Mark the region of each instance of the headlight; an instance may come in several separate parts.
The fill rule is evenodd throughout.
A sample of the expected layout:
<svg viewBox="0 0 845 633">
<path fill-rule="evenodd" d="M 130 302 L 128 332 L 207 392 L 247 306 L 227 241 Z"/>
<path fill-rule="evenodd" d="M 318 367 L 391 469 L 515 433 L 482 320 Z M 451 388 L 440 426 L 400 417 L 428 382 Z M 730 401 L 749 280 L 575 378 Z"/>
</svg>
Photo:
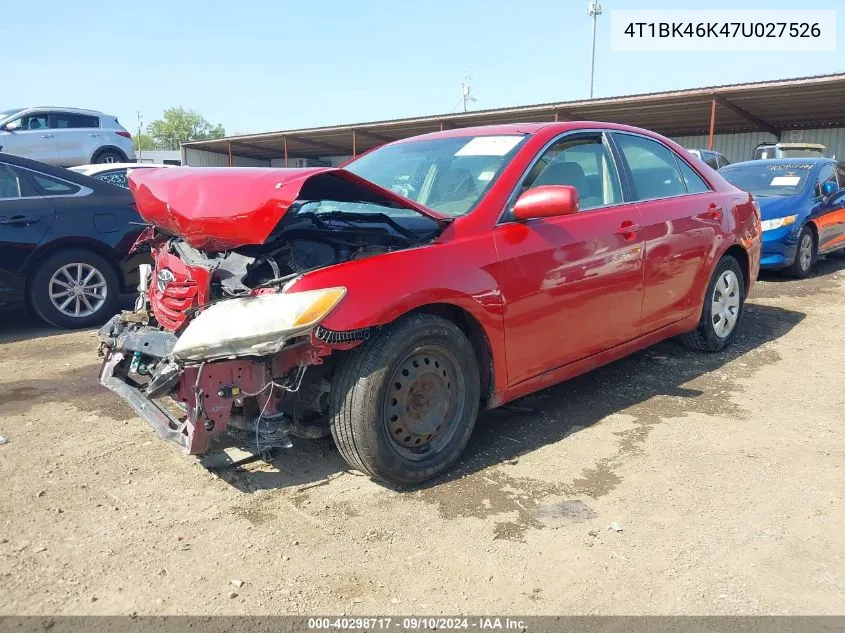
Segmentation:
<svg viewBox="0 0 845 633">
<path fill-rule="evenodd" d="M 780 228 L 794 224 L 798 216 L 797 214 L 779 218 L 763 220 L 761 224 L 763 232 Z"/>
<path fill-rule="evenodd" d="M 289 293 L 276 293 L 228 300 L 212 305 L 197 316 L 188 326 L 172 350 L 173 357 L 182 361 L 212 360 L 226 357 L 247 355 L 260 356 L 276 353 L 291 336 L 312 328 L 336 306 L 346 293 L 346 289 L 342 287 Z"/>
</svg>

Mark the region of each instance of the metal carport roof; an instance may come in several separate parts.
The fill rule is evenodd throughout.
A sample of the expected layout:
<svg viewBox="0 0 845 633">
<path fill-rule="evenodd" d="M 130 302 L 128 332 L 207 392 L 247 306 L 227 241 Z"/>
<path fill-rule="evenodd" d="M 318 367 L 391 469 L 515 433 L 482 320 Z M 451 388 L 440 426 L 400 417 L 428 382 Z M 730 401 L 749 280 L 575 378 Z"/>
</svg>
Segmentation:
<svg viewBox="0 0 845 633">
<path fill-rule="evenodd" d="M 598 99 L 550 103 L 411 118 L 233 136 L 220 139 L 185 143 L 182 147 L 259 159 L 354 155 L 390 141 L 449 128 L 491 124 L 534 121 L 585 120 L 617 122 L 648 128 L 668 136 L 756 131 L 766 131 L 776 134 L 783 130 L 845 125 L 845 73 L 762 82 L 727 85 Z"/>
</svg>

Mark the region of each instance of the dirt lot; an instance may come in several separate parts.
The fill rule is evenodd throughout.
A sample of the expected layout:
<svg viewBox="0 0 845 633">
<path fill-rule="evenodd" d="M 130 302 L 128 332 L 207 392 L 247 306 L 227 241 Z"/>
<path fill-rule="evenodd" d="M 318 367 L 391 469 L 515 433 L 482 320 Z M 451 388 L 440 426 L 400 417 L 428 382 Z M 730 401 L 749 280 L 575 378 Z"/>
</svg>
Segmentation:
<svg viewBox="0 0 845 633">
<path fill-rule="evenodd" d="M 9 441 L 0 450 L 0 614 L 251 613 L 666 613 L 670 614 L 845 613 L 845 385 L 845 258 L 830 258 L 813 278 L 799 283 L 768 276 L 755 287 L 736 346 L 722 354 L 700 356 L 671 341 L 520 402 L 528 411 L 499 411 L 484 415 L 459 469 L 424 489 L 409 493 L 391 492 L 348 470 L 329 441 L 299 441 L 272 464 L 259 463 L 218 477 L 162 442 L 121 400 L 97 385 L 94 332 L 57 333 L 26 322 L 5 323 L 0 330 L 0 431 Z"/>
</svg>

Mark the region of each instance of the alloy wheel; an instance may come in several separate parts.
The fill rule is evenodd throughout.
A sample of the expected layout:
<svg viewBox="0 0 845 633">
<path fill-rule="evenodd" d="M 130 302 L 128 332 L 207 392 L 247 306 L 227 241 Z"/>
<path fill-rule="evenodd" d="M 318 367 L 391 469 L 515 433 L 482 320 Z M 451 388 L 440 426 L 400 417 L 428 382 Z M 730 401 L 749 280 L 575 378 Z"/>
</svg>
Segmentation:
<svg viewBox="0 0 845 633">
<path fill-rule="evenodd" d="M 106 281 L 102 273 L 94 267 L 89 264 L 77 262 L 65 265 L 58 269 L 50 278 L 48 289 L 50 301 L 59 312 L 70 317 L 86 317 L 92 315 L 101 309 L 107 298 L 108 291 Z"/>
<path fill-rule="evenodd" d="M 810 268 L 812 263 L 813 247 L 813 240 L 812 236 L 809 232 L 805 232 L 803 235 L 799 244 L 799 249 L 798 253 L 799 263 L 801 270 L 807 272 Z"/>
</svg>

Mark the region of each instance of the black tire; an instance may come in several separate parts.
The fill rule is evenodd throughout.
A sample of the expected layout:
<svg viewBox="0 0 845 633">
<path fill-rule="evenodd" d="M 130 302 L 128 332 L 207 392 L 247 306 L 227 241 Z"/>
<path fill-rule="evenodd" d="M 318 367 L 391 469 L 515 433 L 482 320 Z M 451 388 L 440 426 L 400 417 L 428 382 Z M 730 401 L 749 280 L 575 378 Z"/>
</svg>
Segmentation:
<svg viewBox="0 0 845 633">
<path fill-rule="evenodd" d="M 104 149 L 97 152 L 92 160 L 94 164 L 111 163 L 120 163 L 127 162 L 126 156 L 118 150 L 112 149 Z"/>
<path fill-rule="evenodd" d="M 68 329 L 89 327 L 104 322 L 117 311 L 120 287 L 118 278 L 112 266 L 101 255 L 82 249 L 73 248 L 58 251 L 50 255 L 39 265 L 30 278 L 28 290 L 30 303 L 33 309 L 42 320 L 56 327 Z M 72 268 L 76 264 L 83 264 L 82 270 L 88 272 L 89 268 L 98 272 L 91 280 L 93 292 L 105 294 L 100 298 L 90 295 L 85 295 L 78 302 L 81 308 L 79 317 L 62 311 L 50 299 L 51 286 L 54 292 L 63 292 L 70 279 L 61 273 L 56 282 L 51 283 L 51 279 L 65 266 L 71 266 L 70 273 L 72 278 L 77 268 Z M 74 313 L 77 300 L 69 295 L 56 300 L 61 302 L 68 297 L 72 300 L 67 310 Z M 88 311 L 86 303 L 96 310 L 88 314 L 83 313 Z"/>
<path fill-rule="evenodd" d="M 701 351 L 716 352 L 722 350 L 730 344 L 739 328 L 744 310 L 746 282 L 742 267 L 732 255 L 724 255 L 717 264 L 707 288 L 700 321 L 696 329 L 681 336 L 681 341 L 689 348 Z M 717 331 L 717 325 L 720 319 L 719 314 L 714 317 L 713 308 L 713 302 L 716 295 L 716 288 L 727 271 L 732 271 L 737 282 L 736 295 L 738 302 L 735 314 L 735 321 L 727 336 L 721 336 Z"/>
<path fill-rule="evenodd" d="M 817 247 L 815 233 L 808 226 L 804 226 L 799 235 L 795 258 L 794 262 L 788 267 L 783 270 L 783 273 L 794 278 L 805 278 L 809 274 L 816 259 Z M 809 254 L 804 253 L 805 248 L 809 248 Z"/>
<path fill-rule="evenodd" d="M 331 432 L 341 454 L 350 465 L 380 482 L 397 487 L 414 485 L 436 476 L 454 464 L 466 447 L 478 414 L 480 398 L 479 372 L 474 351 L 468 339 L 458 327 L 448 320 L 428 314 L 411 314 L 389 325 L 341 360 L 335 370 L 331 391 L 332 409 Z"/>
</svg>

